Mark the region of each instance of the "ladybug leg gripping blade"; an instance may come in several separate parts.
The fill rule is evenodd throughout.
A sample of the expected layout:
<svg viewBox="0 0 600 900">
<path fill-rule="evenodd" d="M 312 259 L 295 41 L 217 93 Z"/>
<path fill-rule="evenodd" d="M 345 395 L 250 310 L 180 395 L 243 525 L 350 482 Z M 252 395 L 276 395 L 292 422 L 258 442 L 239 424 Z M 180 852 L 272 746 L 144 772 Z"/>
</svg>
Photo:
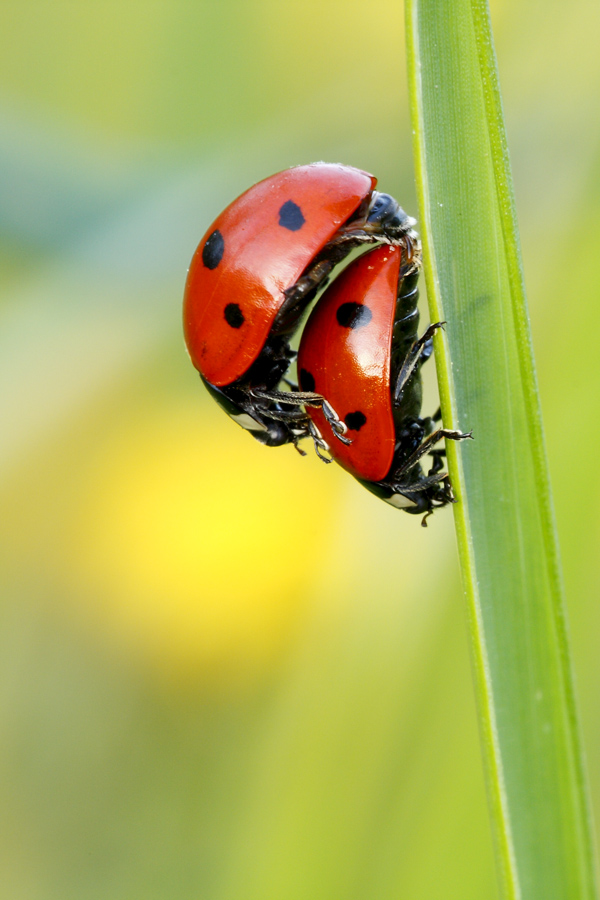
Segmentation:
<svg viewBox="0 0 600 900">
<path fill-rule="evenodd" d="M 420 361 L 424 361 L 431 353 L 431 348 L 427 354 L 428 347 L 427 346 L 439 328 L 446 324 L 445 322 L 439 322 L 430 325 L 419 339 L 415 341 L 406 356 L 398 376 L 394 391 L 394 402 L 397 404 L 403 389 L 406 385 L 415 368 Z"/>
<path fill-rule="evenodd" d="M 472 432 L 465 433 L 441 428 L 431 434 L 425 439 L 411 456 L 395 471 L 393 476 L 395 481 L 408 472 L 416 465 L 423 456 L 429 452 L 434 445 L 442 439 L 461 441 L 467 439 L 473 439 Z M 436 475 L 435 480 L 441 480 Z M 448 477 L 447 474 L 442 477 Z"/>
</svg>

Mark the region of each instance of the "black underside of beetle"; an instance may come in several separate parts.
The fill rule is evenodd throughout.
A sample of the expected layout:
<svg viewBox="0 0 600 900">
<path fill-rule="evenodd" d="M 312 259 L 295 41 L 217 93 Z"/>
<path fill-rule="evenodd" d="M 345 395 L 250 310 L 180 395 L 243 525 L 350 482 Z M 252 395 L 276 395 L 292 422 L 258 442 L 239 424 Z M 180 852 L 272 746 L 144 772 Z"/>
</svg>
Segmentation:
<svg viewBox="0 0 600 900">
<path fill-rule="evenodd" d="M 245 375 L 231 384 L 221 387 L 212 386 L 202 375 L 202 380 L 213 397 L 229 416 L 237 420 L 244 415 L 250 418 L 239 423 L 260 442 L 268 446 L 280 446 L 290 442 L 295 444 L 308 434 L 308 415 L 295 403 L 286 404 L 254 397 L 253 390 L 266 392 L 275 390 L 285 376 L 296 353 L 291 350 L 285 337 L 271 335 L 261 354 Z M 291 398 L 294 392 L 290 391 Z"/>
</svg>

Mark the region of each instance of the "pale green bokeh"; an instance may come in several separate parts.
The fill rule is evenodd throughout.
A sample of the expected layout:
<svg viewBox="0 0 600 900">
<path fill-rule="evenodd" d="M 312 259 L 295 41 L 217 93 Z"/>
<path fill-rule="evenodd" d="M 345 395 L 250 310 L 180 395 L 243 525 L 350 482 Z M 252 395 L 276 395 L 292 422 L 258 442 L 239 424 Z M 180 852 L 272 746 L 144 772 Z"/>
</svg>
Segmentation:
<svg viewBox="0 0 600 900">
<path fill-rule="evenodd" d="M 401 6 L 395 3 L 159 2 L 84 4 L 23 1 L 0 9 L 1 316 L 2 639 L 0 778 L 3 819 L 0 895 L 15 900 L 160 900 L 371 900 L 387 897 L 468 900 L 493 896 L 495 885 L 451 516 L 441 511 L 423 531 L 416 520 L 380 504 L 340 470 L 294 452 L 261 448 L 226 419 L 203 392 L 181 346 L 180 307 L 185 268 L 203 231 L 222 207 L 252 182 L 288 165 L 318 159 L 338 160 L 372 170 L 410 212 L 415 208 L 407 117 Z M 600 807 L 598 490 L 594 474 L 600 357 L 594 348 L 599 312 L 599 10 L 592 2 L 519 4 L 505 0 L 493 8 L 538 364 L 593 798 Z"/>
</svg>

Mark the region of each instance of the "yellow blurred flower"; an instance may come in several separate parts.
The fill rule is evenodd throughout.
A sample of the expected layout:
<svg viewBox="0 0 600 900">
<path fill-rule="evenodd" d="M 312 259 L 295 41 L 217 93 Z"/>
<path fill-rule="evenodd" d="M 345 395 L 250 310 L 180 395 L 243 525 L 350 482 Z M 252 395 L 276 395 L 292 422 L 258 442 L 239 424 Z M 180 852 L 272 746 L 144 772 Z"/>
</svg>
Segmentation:
<svg viewBox="0 0 600 900">
<path fill-rule="evenodd" d="M 207 417 L 213 427 L 208 431 L 196 407 L 184 406 L 130 424 L 110 437 L 91 462 L 86 492 L 76 501 L 70 537 L 59 547 L 64 575 L 91 616 L 99 617 L 137 652 L 149 655 L 175 677 L 212 670 L 227 680 L 265 666 L 288 636 L 305 599 L 304 589 L 322 555 L 334 487 L 334 481 L 316 460 L 302 460 L 292 448 L 270 449 L 261 446 L 231 424 L 217 409 Z"/>
</svg>

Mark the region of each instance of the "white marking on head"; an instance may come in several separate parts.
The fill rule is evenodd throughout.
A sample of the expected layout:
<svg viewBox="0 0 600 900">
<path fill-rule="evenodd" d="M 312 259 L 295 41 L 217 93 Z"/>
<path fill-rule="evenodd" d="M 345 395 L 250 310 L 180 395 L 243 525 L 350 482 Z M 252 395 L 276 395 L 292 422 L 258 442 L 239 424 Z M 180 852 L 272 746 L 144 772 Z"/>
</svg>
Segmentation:
<svg viewBox="0 0 600 900">
<path fill-rule="evenodd" d="M 266 426 L 259 422 L 247 413 L 242 413 L 238 415 L 231 415 L 231 418 L 239 424 L 243 429 L 251 431 L 266 431 L 268 430 Z"/>
<path fill-rule="evenodd" d="M 409 508 L 417 505 L 414 501 L 407 497 L 399 493 L 396 493 L 387 498 L 384 498 L 387 503 L 395 507 L 401 509 L 405 508 Z"/>
</svg>

